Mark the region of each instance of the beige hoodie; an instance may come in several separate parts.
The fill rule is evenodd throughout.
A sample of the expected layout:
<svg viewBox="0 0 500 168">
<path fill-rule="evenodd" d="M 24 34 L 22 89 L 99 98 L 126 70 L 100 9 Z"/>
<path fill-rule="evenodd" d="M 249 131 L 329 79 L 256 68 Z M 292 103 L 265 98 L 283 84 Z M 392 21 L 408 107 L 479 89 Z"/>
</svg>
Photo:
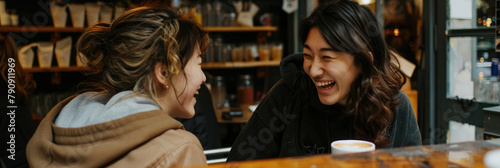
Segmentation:
<svg viewBox="0 0 500 168">
<path fill-rule="evenodd" d="M 206 158 L 203 153 L 203 149 L 195 136 L 184 130 L 182 124 L 171 117 L 164 111 L 156 110 L 129 115 L 118 119 L 106 122 L 82 127 L 72 128 L 64 128 L 56 126 L 54 122 L 62 108 L 75 97 L 73 96 L 56 105 L 47 115 L 40 124 L 27 146 L 27 156 L 30 166 L 34 168 L 41 167 L 83 167 L 87 168 L 96 167 L 166 167 L 197 166 L 206 165 Z"/>
</svg>

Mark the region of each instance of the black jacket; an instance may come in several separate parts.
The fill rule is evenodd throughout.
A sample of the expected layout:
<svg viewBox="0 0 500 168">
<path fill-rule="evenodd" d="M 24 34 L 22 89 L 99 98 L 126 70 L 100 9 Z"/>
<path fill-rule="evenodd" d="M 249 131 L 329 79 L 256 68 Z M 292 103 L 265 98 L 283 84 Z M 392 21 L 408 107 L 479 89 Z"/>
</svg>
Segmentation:
<svg viewBox="0 0 500 168">
<path fill-rule="evenodd" d="M 249 160 L 268 158 L 298 156 L 331 153 L 330 143 L 336 140 L 347 139 L 356 139 L 355 132 L 353 126 L 353 120 L 352 116 L 346 114 L 346 107 L 339 105 L 326 106 L 320 102 L 316 92 L 310 93 L 304 93 L 303 89 L 299 89 L 296 80 L 304 80 L 308 79 L 307 74 L 303 73 L 302 67 L 303 59 L 302 54 L 294 54 L 286 57 L 281 63 L 280 68 L 283 79 L 278 82 L 271 90 L 260 104 L 247 124 L 235 141 L 228 157 L 228 161 Z M 401 91 L 398 95 L 400 104 L 394 111 L 392 121 L 385 134 L 391 141 L 387 148 L 401 147 L 406 146 L 421 145 L 421 135 L 414 114 L 411 103 L 406 94 Z"/>
<path fill-rule="evenodd" d="M 184 126 L 186 130 L 196 135 L 202 145 L 204 150 L 212 149 L 221 148 L 221 142 L 219 132 L 218 124 L 214 109 L 212 103 L 211 94 L 206 85 L 201 85 L 197 99 L 198 100 L 195 106 L 195 115 L 190 119 L 185 119 L 177 118 L 177 120 L 181 122 Z"/>
</svg>

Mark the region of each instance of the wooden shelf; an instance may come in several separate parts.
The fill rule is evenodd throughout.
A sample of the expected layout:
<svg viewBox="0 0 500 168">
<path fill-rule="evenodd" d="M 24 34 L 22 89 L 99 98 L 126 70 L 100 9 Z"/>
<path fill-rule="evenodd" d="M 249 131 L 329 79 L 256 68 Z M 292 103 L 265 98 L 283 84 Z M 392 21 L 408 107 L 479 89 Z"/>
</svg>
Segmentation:
<svg viewBox="0 0 500 168">
<path fill-rule="evenodd" d="M 251 68 L 255 67 L 272 66 L 279 66 L 280 62 L 281 61 L 269 61 L 263 62 L 256 61 L 252 62 L 223 62 L 219 63 L 215 62 L 211 63 L 202 63 L 202 68 L 205 69 L 216 69 L 235 68 Z M 51 67 L 45 68 L 37 67 L 29 68 L 25 68 L 24 71 L 32 73 L 43 72 L 67 72 L 84 71 L 88 71 L 91 69 L 87 67 L 81 67 L 71 66 L 69 67 Z"/>
<path fill-rule="evenodd" d="M 215 69 L 234 68 L 250 68 L 254 67 L 271 66 L 279 66 L 280 62 L 280 61 L 256 61 L 252 62 L 218 62 L 202 63 L 202 69 Z"/>
<path fill-rule="evenodd" d="M 222 113 L 219 109 L 215 109 L 215 111 L 218 123 L 247 123 L 253 114 L 253 113 L 248 107 L 250 106 L 245 104 L 246 105 L 239 105 L 242 107 L 236 108 L 231 107 L 231 111 L 242 111 L 243 113 L 243 115 L 238 117 L 234 116 L 231 120 L 224 120 L 222 117 Z"/>
<path fill-rule="evenodd" d="M 63 28 L 47 27 L 36 27 L 26 26 L 22 26 L 20 27 L 0 27 L 0 32 L 83 32 L 88 28 L 81 28 L 67 27 Z M 245 32 L 266 31 L 277 31 L 278 29 L 277 27 L 273 26 L 268 26 L 246 27 L 241 27 L 233 26 L 231 27 L 204 27 L 204 29 L 208 32 Z"/>
<path fill-rule="evenodd" d="M 87 29 L 85 28 L 79 28 L 67 27 L 63 28 L 47 27 L 37 27 L 23 26 L 21 27 L 0 27 L 0 32 L 83 32 Z"/>
<path fill-rule="evenodd" d="M 84 71 L 88 71 L 91 69 L 88 67 L 81 67 L 72 66 L 68 67 L 55 67 L 43 68 L 39 67 L 27 68 L 24 69 L 25 72 L 32 72 L 30 73 L 39 72 L 71 72 Z"/>
<path fill-rule="evenodd" d="M 277 27 L 273 26 L 266 26 L 248 27 L 241 27 L 233 26 L 231 27 L 204 27 L 204 29 L 208 32 L 245 32 L 264 31 L 277 31 L 278 29 Z"/>
</svg>

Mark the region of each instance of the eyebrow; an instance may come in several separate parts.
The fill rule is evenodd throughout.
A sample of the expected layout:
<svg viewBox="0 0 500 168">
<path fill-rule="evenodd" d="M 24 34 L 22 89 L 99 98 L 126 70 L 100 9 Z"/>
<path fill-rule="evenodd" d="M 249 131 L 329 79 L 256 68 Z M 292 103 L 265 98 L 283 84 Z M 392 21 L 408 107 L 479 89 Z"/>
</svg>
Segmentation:
<svg viewBox="0 0 500 168">
<path fill-rule="evenodd" d="M 332 48 L 321 48 L 320 50 L 321 52 L 326 51 L 330 51 L 334 52 L 336 51 Z M 309 50 L 311 50 L 310 46 L 309 46 L 306 44 L 305 43 L 303 47 Z"/>
</svg>

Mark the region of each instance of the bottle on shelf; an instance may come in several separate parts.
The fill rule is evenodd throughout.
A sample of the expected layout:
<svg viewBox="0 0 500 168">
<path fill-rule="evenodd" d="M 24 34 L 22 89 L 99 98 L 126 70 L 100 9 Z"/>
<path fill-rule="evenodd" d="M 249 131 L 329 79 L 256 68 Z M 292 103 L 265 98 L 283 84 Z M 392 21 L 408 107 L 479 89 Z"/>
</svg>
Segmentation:
<svg viewBox="0 0 500 168">
<path fill-rule="evenodd" d="M 220 109 L 224 108 L 225 103 L 227 96 L 226 96 L 227 94 L 225 81 L 223 76 L 215 76 L 214 79 L 212 86 L 211 84 L 212 98 L 214 106 L 216 109 Z"/>
<path fill-rule="evenodd" d="M 197 23 L 201 25 L 203 24 L 202 21 L 203 16 L 202 5 L 201 3 L 195 3 L 194 8 L 196 9 L 194 9 L 196 14 L 195 15 L 195 19 Z"/>
<path fill-rule="evenodd" d="M 222 6 L 221 2 L 217 1 L 219 0 L 214 0 L 213 5 L 212 15 L 214 20 L 214 24 L 210 26 L 222 26 L 222 20 L 223 22 L 222 18 L 223 14 L 222 16 Z"/>
<path fill-rule="evenodd" d="M 239 78 L 237 86 L 237 98 L 238 104 L 254 104 L 254 85 L 252 80 L 251 75 L 247 74 L 243 75 L 240 75 Z"/>
<path fill-rule="evenodd" d="M 205 56 L 203 62 L 205 63 L 214 62 L 214 40 L 209 36 L 208 40 L 207 44 L 208 43 L 207 51 L 205 52 Z"/>
<path fill-rule="evenodd" d="M 215 38 L 214 45 L 214 61 L 217 62 L 225 62 L 225 56 L 223 54 L 223 41 L 221 36 L 219 35 L 218 34 Z"/>
<path fill-rule="evenodd" d="M 213 26 L 214 21 L 213 12 L 212 13 L 213 9 L 212 6 L 209 0 L 206 0 L 202 7 L 202 20 L 203 26 Z"/>
</svg>

